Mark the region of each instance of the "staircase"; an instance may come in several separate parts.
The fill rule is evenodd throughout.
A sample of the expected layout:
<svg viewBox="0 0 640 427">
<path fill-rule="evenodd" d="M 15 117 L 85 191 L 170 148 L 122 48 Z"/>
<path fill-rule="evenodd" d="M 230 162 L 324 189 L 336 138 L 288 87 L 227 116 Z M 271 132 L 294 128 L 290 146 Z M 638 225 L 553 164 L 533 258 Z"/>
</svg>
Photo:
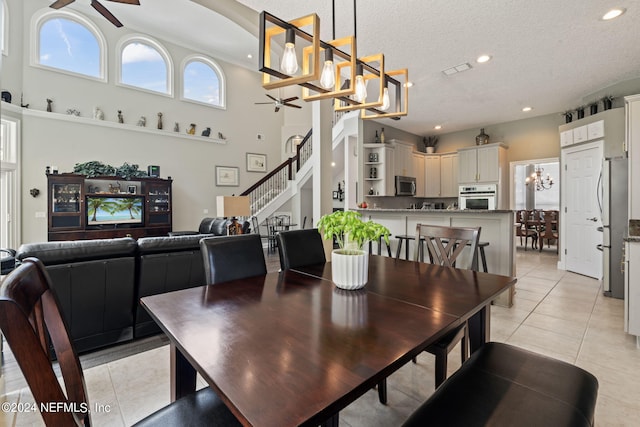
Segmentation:
<svg viewBox="0 0 640 427">
<path fill-rule="evenodd" d="M 310 140 L 312 133 L 312 129 L 310 129 L 302 141 L 296 148 L 296 155 L 287 159 L 255 184 L 240 194 L 242 196 L 250 196 L 250 207 L 251 215 L 258 217 L 261 212 L 271 203 L 290 189 L 289 182 L 294 180 L 307 160 L 311 157 L 312 153 Z M 265 218 L 269 215 L 264 215 Z"/>
</svg>

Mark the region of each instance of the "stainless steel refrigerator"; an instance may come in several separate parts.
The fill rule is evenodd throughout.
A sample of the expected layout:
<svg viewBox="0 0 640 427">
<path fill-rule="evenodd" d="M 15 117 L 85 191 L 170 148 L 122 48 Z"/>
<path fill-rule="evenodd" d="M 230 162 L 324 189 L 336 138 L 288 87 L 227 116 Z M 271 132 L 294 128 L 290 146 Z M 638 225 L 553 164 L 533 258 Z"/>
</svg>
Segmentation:
<svg viewBox="0 0 640 427">
<path fill-rule="evenodd" d="M 603 251 L 603 285 L 604 295 L 624 299 L 624 277 L 622 272 L 624 236 L 628 225 L 628 159 L 624 157 L 616 157 L 614 158 L 605 158 L 599 183 L 598 199 L 601 213 L 603 238 L 603 244 L 597 247 Z"/>
</svg>

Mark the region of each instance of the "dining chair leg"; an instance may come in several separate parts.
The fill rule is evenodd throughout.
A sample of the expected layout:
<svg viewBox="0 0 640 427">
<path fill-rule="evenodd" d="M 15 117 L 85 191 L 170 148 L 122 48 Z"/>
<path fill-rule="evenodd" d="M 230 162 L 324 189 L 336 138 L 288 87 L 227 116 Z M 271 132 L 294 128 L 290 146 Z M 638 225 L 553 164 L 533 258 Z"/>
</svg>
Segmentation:
<svg viewBox="0 0 640 427">
<path fill-rule="evenodd" d="M 379 400 L 381 404 L 386 405 L 387 403 L 387 383 L 386 379 L 384 379 L 378 384 L 377 389 L 378 387 L 378 392 Z"/>
<path fill-rule="evenodd" d="M 325 421 L 320 425 L 323 427 L 339 427 L 339 412 L 332 416 L 332 417 Z"/>
<path fill-rule="evenodd" d="M 436 389 L 443 383 L 446 378 L 447 372 L 447 354 L 445 350 L 444 352 L 440 352 L 436 355 L 435 376 L 435 387 Z"/>
</svg>

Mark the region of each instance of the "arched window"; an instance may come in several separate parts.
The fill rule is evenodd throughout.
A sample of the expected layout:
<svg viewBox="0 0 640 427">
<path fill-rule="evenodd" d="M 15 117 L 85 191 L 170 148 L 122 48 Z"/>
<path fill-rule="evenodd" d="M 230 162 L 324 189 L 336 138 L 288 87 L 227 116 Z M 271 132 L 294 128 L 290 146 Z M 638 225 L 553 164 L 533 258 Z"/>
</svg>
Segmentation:
<svg viewBox="0 0 640 427">
<path fill-rule="evenodd" d="M 183 84 L 182 99 L 221 108 L 225 108 L 226 104 L 226 95 L 224 74 L 219 66 L 212 60 L 202 56 L 194 55 L 185 59 L 183 63 Z"/>
<path fill-rule="evenodd" d="M 32 37 L 32 52 L 31 61 L 32 65 L 41 66 L 101 80 L 106 80 L 106 68 L 105 45 L 104 37 L 93 23 L 76 12 L 61 11 L 43 12 L 34 22 L 35 37 Z"/>
<path fill-rule="evenodd" d="M 169 56 L 165 49 L 157 42 L 145 36 L 131 36 L 119 42 L 119 83 L 125 85 L 167 95 L 172 95 L 172 64 Z"/>
</svg>

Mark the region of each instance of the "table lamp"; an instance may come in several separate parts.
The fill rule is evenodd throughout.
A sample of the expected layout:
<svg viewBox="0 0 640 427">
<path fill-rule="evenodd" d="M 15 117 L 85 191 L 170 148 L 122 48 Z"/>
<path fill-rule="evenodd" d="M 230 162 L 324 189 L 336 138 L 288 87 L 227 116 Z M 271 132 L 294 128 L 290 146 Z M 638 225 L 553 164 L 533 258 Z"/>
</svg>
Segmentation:
<svg viewBox="0 0 640 427">
<path fill-rule="evenodd" d="M 217 217 L 231 218 L 231 223 L 228 227 L 228 235 L 242 234 L 242 226 L 237 219 L 238 216 L 250 216 L 250 205 L 249 196 L 217 196 Z"/>
</svg>

